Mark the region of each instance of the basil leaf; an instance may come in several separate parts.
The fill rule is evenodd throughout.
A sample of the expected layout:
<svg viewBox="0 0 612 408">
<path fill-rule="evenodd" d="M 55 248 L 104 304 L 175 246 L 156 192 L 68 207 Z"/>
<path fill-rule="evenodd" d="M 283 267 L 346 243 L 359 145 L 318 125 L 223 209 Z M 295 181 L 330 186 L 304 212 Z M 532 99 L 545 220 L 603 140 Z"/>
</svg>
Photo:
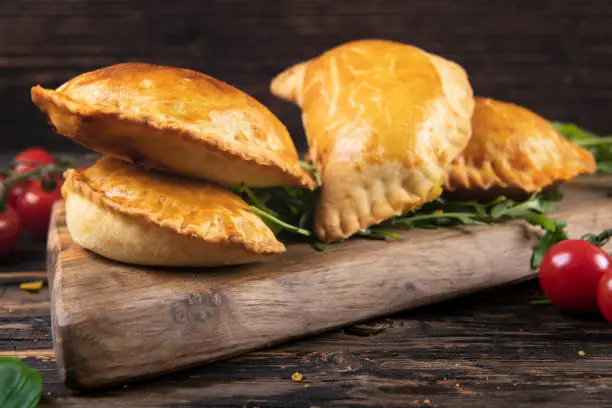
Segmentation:
<svg viewBox="0 0 612 408">
<path fill-rule="evenodd" d="M 4 357 L 0 359 L 0 407 L 5 408 L 34 408 L 38 406 L 42 390 L 42 378 L 39 372 L 26 366 L 19 358 L 8 357 Z"/>
</svg>

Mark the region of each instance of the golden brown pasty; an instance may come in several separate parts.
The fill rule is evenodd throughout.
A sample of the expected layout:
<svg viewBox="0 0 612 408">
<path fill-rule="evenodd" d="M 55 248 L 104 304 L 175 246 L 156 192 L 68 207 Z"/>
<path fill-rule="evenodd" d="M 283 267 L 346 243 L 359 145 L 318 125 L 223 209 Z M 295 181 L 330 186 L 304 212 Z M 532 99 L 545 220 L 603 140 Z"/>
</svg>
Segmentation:
<svg viewBox="0 0 612 408">
<path fill-rule="evenodd" d="M 32 89 L 32 100 L 48 117 L 50 122 L 60 134 L 101 153 L 149 167 L 197 178 L 233 185 L 245 184 L 258 187 L 287 185 L 314 188 L 315 184 L 309 173 L 300 166 L 296 149 L 286 128 L 269 110 L 250 96 L 227 84 L 201 73 L 190 70 L 139 63 L 125 63 L 82 74 L 67 82 L 54 91 L 37 86 Z"/>
<path fill-rule="evenodd" d="M 275 78 L 271 84 L 271 92 L 278 96 L 297 103 L 301 109 L 311 157 L 322 176 L 322 188 L 314 220 L 314 231 L 319 238 L 329 241 L 344 239 L 364 228 L 418 207 L 441 194 L 448 164 L 463 150 L 470 136 L 470 119 L 473 109 L 472 90 L 465 71 L 456 64 L 412 46 L 384 40 L 362 40 L 341 45 L 313 59 L 290 68 Z"/>
<path fill-rule="evenodd" d="M 463 153 L 454 160 L 449 168 L 446 187 L 450 191 L 466 189 L 485 190 L 492 188 L 516 188 L 526 192 L 536 192 L 559 181 L 564 181 L 584 173 L 593 173 L 595 169 L 595 162 L 590 152 L 571 142 L 557 132 L 552 124 L 528 109 L 512 104 L 484 98 L 475 98 L 475 108 L 472 120 L 473 135 Z"/>
<path fill-rule="evenodd" d="M 71 169 L 65 173 L 66 180 L 62 190 L 65 201 L 67 225 L 74 242 L 102 256 L 122 262 L 143 265 L 166 266 L 210 266 L 251 263 L 270 255 L 284 252 L 285 248 L 261 219 L 249 211 L 246 203 L 234 194 L 212 183 L 177 177 L 156 171 L 146 171 L 142 167 L 105 156 L 84 172 Z"/>
</svg>

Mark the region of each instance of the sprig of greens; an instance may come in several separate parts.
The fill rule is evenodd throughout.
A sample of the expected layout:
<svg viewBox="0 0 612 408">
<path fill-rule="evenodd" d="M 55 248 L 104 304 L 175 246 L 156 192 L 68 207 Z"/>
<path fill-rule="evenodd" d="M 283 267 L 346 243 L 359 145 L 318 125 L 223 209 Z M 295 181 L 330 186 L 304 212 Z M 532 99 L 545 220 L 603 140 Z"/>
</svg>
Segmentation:
<svg viewBox="0 0 612 408">
<path fill-rule="evenodd" d="M 5 408 L 34 408 L 38 406 L 42 391 L 42 377 L 38 371 L 27 366 L 18 358 L 14 357 L 0 357 L 0 407 Z"/>
<path fill-rule="evenodd" d="M 594 156 L 596 163 L 598 172 L 603 173 L 612 173 L 612 136 L 601 136 L 581 128 L 573 123 L 553 122 L 553 124 L 558 131 L 569 140 L 578 145 L 590 151 Z"/>
<path fill-rule="evenodd" d="M 502 196 L 488 202 L 472 201 L 457 201 L 440 197 L 417 210 L 390 219 L 382 223 L 365 229 L 355 235 L 362 237 L 376 239 L 399 239 L 400 235 L 392 230 L 417 228 L 428 229 L 460 225 L 486 225 L 511 219 L 523 219 L 530 224 L 541 227 L 545 232 L 543 239 L 534 250 L 532 266 L 537 266 L 545 250 L 556 241 L 566 238 L 564 230 L 565 223 L 553 219 L 546 216 L 563 197 L 559 189 L 551 189 L 544 192 L 532 195 L 524 201 L 517 201 Z M 313 213 L 319 192 L 294 187 L 252 188 L 244 186 L 232 189 L 249 204 L 250 210 L 259 216 L 272 230 L 275 234 L 290 233 L 296 238 L 310 242 L 316 250 L 325 250 L 328 245 L 317 240 L 312 231 Z M 316 173 L 316 169 L 304 166 Z"/>
</svg>

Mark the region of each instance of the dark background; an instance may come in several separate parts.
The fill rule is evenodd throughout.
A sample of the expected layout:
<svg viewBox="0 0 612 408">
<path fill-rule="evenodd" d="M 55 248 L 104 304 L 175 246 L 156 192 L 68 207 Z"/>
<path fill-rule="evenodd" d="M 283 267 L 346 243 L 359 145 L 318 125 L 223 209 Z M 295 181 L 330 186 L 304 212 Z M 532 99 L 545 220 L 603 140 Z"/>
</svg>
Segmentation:
<svg viewBox="0 0 612 408">
<path fill-rule="evenodd" d="M 308 58 L 340 43 L 361 38 L 373 37 L 404 41 L 455 60 L 467 69 L 476 93 L 523 104 L 550 119 L 572 121 L 598 132 L 612 132 L 612 1 L 608 0 L 390 0 L 384 1 L 264 0 L 0 0 L 0 150 L 6 154 L 35 143 L 56 151 L 78 150 L 75 145 L 50 131 L 44 119 L 29 101 L 29 89 L 35 83 L 54 88 L 81 72 L 124 61 L 145 61 L 192 68 L 222 79 L 246 91 L 264 103 L 285 122 L 302 150 L 304 143 L 298 108 L 272 97 L 267 85 L 275 74 L 297 61 Z"/>
</svg>

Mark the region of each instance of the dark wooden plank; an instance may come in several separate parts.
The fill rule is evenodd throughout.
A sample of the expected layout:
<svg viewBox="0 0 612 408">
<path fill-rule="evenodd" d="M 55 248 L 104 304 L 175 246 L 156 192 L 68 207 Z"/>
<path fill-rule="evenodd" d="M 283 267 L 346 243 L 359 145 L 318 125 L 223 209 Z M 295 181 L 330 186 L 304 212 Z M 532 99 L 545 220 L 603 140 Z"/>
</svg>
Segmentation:
<svg viewBox="0 0 612 408">
<path fill-rule="evenodd" d="M 178 2 L 131 0 L 65 2 L 61 0 L 4 0 L 0 6 L 0 86 L 0 120 L 3 124 L 3 148 L 16 150 L 26 144 L 41 144 L 58 150 L 79 148 L 51 132 L 29 100 L 29 87 L 38 81 L 47 86 L 55 86 L 86 70 L 126 60 L 139 60 L 194 68 L 225 80 L 247 91 L 270 107 L 289 127 L 301 149 L 305 144 L 298 109 L 273 97 L 267 90 L 271 78 L 292 63 L 312 56 L 339 43 L 357 38 L 374 37 L 405 41 L 449 57 L 465 66 L 477 93 L 526 105 L 548 118 L 574 121 L 600 132 L 612 130 L 612 117 L 606 112 L 612 101 L 612 78 L 608 73 L 612 64 L 612 6 L 608 0 L 542 0 L 531 2 L 522 0 L 416 1 L 391 0 L 368 2 L 312 0 L 260 1 L 234 0 L 184 1 Z"/>
<path fill-rule="evenodd" d="M 50 340 L 16 339 L 22 350 L 39 349 L 43 358 L 26 358 L 26 363 L 42 371 L 45 382 L 45 396 L 42 406 L 65 407 L 109 407 L 142 406 L 156 407 L 237 406 L 283 407 L 398 406 L 471 407 L 475 406 L 524 407 L 592 406 L 612 398 L 612 352 L 609 346 L 612 328 L 600 319 L 565 315 L 552 306 L 531 306 L 530 300 L 542 298 L 536 282 L 526 283 L 445 303 L 259 352 L 142 382 L 93 393 L 78 394 L 70 392 L 59 382 L 54 363 L 43 356 Z M 298 384 L 289 379 L 295 371 L 303 372 L 304 380 Z M 44 318 L 40 325 L 41 330 L 50 330 L 50 321 Z"/>
</svg>

